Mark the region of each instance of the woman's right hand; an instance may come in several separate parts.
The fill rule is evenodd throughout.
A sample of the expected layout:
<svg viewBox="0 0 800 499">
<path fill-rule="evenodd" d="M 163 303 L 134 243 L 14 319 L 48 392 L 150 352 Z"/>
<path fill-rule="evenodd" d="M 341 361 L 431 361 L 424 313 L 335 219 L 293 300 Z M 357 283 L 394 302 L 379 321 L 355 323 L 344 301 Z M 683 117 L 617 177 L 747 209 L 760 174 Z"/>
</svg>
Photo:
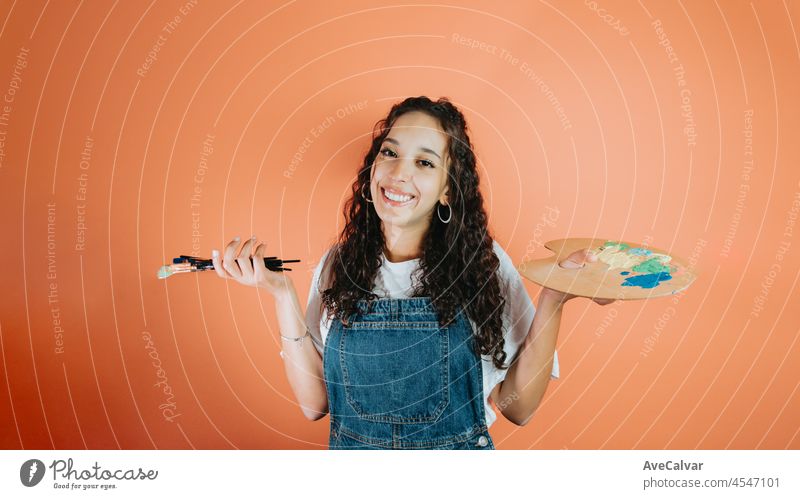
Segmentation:
<svg viewBox="0 0 800 499">
<path fill-rule="evenodd" d="M 230 278 L 244 285 L 266 289 L 274 296 L 287 292 L 292 289 L 293 284 L 290 277 L 284 272 L 270 270 L 266 268 L 263 255 L 266 245 L 260 241 L 256 246 L 256 236 L 246 240 L 239 249 L 240 238 L 237 236 L 226 246 L 222 258 L 218 250 L 212 250 L 212 260 L 216 274 L 223 278 Z"/>
</svg>

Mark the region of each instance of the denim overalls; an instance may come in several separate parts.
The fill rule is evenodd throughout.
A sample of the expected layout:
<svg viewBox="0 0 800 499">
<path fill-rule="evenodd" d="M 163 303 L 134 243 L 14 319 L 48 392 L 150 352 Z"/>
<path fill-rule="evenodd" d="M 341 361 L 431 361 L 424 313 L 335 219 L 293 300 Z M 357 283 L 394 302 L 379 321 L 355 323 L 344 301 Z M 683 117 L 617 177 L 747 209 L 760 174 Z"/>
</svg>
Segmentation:
<svg viewBox="0 0 800 499">
<path fill-rule="evenodd" d="M 444 328 L 439 327 L 436 313 L 428 296 L 401 299 L 385 298 L 374 300 L 369 308 L 367 300 L 360 300 L 357 305 L 360 313 L 349 318 L 349 327 L 334 317 L 325 343 L 323 361 L 331 422 L 329 449 L 495 449 L 485 423 L 481 358 L 472 349 L 472 326 L 462 308 L 452 322 Z"/>
</svg>

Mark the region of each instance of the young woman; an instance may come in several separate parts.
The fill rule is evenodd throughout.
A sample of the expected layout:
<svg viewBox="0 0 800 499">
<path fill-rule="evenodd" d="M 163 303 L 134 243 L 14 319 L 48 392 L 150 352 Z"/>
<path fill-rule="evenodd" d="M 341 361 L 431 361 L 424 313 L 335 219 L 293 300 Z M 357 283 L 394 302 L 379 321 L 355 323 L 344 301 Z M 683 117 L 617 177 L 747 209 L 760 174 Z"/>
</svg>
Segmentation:
<svg viewBox="0 0 800 499">
<path fill-rule="evenodd" d="M 285 273 L 268 271 L 263 264 L 265 245 L 254 237 L 240 245 L 238 237 L 227 245 L 223 254 L 211 251 L 217 275 L 268 290 L 275 298 L 285 370 L 291 386 L 306 417 L 315 421 L 330 412 L 330 449 L 494 449 L 488 428 L 496 418 L 489 399 L 515 424 L 526 425 L 540 402 L 552 375 L 557 378 L 556 342 L 563 305 L 575 296 L 544 288 L 535 308 L 512 261 L 490 235 L 480 190 L 476 161 L 463 115 L 446 97 L 434 102 L 424 96 L 408 98 L 392 107 L 387 117 L 376 124 L 370 149 L 352 187 L 352 196 L 345 208 L 346 224 L 338 240 L 320 260 L 313 277 L 305 316 L 291 278 Z M 588 248 L 570 255 L 558 265 L 573 269 L 597 258 Z M 614 300 L 594 300 L 602 305 Z"/>
</svg>

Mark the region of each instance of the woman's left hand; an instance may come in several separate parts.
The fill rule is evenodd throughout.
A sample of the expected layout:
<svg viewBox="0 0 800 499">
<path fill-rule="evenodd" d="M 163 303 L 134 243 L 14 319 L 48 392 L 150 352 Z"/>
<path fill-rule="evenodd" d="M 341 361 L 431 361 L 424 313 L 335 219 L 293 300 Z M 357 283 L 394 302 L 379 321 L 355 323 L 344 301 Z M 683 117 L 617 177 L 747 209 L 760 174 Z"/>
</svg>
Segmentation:
<svg viewBox="0 0 800 499">
<path fill-rule="evenodd" d="M 589 263 L 597 261 L 597 255 L 591 249 L 587 248 L 572 253 L 562 260 L 558 262 L 559 266 L 563 268 L 582 268 L 587 262 Z M 549 288 L 543 288 L 542 293 L 556 301 L 558 303 L 562 304 L 571 299 L 577 297 L 577 295 L 562 292 Z M 606 305 L 612 303 L 617 300 L 612 299 L 592 298 L 592 301 L 601 305 Z"/>
</svg>

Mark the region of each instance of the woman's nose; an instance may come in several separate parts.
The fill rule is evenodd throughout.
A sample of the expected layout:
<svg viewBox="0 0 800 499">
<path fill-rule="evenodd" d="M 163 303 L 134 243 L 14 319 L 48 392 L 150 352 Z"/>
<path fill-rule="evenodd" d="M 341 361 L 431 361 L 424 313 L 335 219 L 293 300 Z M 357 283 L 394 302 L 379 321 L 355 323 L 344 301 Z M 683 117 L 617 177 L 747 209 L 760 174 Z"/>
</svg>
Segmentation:
<svg viewBox="0 0 800 499">
<path fill-rule="evenodd" d="M 406 179 L 410 177 L 413 173 L 414 163 L 414 157 L 399 157 L 393 162 L 390 174 L 394 179 Z"/>
</svg>

